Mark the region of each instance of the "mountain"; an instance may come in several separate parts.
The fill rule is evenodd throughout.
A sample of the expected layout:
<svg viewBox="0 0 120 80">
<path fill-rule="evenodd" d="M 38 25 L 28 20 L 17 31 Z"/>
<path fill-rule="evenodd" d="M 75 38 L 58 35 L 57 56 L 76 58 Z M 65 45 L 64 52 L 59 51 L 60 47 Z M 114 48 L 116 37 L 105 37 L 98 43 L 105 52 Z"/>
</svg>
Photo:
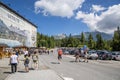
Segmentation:
<svg viewBox="0 0 120 80">
<path fill-rule="evenodd" d="M 94 40 L 96 40 L 96 36 L 97 34 L 101 34 L 102 38 L 105 40 L 111 40 L 113 36 L 112 34 L 109 34 L 97 31 L 92 31 L 94 32 L 84 32 L 84 35 L 87 40 L 90 34 L 92 34 Z M 81 35 L 72 35 L 72 37 L 76 38 L 80 38 Z"/>
<path fill-rule="evenodd" d="M 97 34 L 101 34 L 102 38 L 105 40 L 111 40 L 113 36 L 112 34 L 108 34 L 103 32 L 95 31 L 93 32 L 84 32 L 84 36 L 85 34 L 86 39 L 88 39 L 89 34 L 92 34 L 94 40 L 96 40 L 96 36 Z"/>
<path fill-rule="evenodd" d="M 60 34 L 52 36 L 55 38 L 53 39 L 62 39 L 66 38 L 66 34 Z"/>
<path fill-rule="evenodd" d="M 97 31 L 92 31 L 94 32 L 84 32 L 85 38 L 88 39 L 89 35 L 92 34 L 94 40 L 96 40 L 96 36 L 97 34 L 101 34 L 102 38 L 105 40 L 111 40 L 113 36 L 112 34 L 109 34 Z M 66 36 L 65 34 L 62 34 L 54 36 L 55 39 L 62 39 L 70 36 Z M 70 35 L 75 38 L 80 38 L 82 36 L 80 35 Z"/>
</svg>

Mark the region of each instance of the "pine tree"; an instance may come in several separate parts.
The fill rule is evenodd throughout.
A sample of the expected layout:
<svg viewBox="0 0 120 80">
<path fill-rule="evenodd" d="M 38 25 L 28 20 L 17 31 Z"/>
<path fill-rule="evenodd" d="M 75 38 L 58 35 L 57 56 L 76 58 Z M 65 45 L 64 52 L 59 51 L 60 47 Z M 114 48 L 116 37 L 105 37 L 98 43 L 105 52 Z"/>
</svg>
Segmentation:
<svg viewBox="0 0 120 80">
<path fill-rule="evenodd" d="M 88 46 L 91 50 L 92 49 L 94 48 L 94 44 L 95 44 L 91 33 L 88 38 Z"/>
<path fill-rule="evenodd" d="M 85 37 L 83 32 L 82 31 L 80 40 L 83 46 L 85 43 Z"/>
<path fill-rule="evenodd" d="M 112 47 L 113 51 L 119 51 L 120 49 L 120 31 L 118 26 L 117 32 L 116 30 L 114 33 L 113 42 L 112 43 Z"/>
<path fill-rule="evenodd" d="M 104 49 L 103 45 L 104 46 L 103 40 L 101 34 L 97 34 L 96 37 L 97 38 L 96 45 L 96 49 Z"/>
</svg>

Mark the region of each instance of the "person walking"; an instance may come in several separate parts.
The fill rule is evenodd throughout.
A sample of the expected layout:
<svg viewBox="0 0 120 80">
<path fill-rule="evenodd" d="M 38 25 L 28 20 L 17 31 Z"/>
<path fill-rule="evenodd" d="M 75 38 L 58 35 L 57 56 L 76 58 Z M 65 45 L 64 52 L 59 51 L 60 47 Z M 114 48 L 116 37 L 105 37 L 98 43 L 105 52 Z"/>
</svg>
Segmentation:
<svg viewBox="0 0 120 80">
<path fill-rule="evenodd" d="M 49 56 L 50 51 L 49 53 L 49 50 L 47 52 Z"/>
<path fill-rule="evenodd" d="M 61 63 L 62 55 L 63 54 L 62 49 L 59 49 L 58 52 L 58 64 L 60 64 Z"/>
<path fill-rule="evenodd" d="M 80 60 L 80 54 L 79 50 L 76 50 L 75 53 L 75 62 L 81 61 Z"/>
<path fill-rule="evenodd" d="M 24 58 L 26 54 L 27 56 L 28 54 L 28 50 L 26 48 L 24 52 Z"/>
<path fill-rule="evenodd" d="M 30 60 L 28 55 L 25 55 L 24 64 L 26 73 L 27 72 L 29 72 L 29 64 Z"/>
<path fill-rule="evenodd" d="M 84 56 L 85 54 L 84 58 L 84 62 L 87 62 L 88 64 L 88 55 L 87 51 L 88 50 L 84 51 Z"/>
<path fill-rule="evenodd" d="M 10 62 L 9 62 L 11 66 L 11 72 L 14 73 L 17 71 L 17 64 L 19 63 L 18 58 L 18 57 L 14 51 L 10 57 Z"/>
<path fill-rule="evenodd" d="M 38 62 L 39 58 L 36 51 L 35 51 L 33 55 L 32 56 L 33 63 L 34 67 L 34 69 L 38 69 Z"/>
<path fill-rule="evenodd" d="M 17 50 L 15 51 L 17 56 L 19 56 L 19 51 Z"/>
</svg>

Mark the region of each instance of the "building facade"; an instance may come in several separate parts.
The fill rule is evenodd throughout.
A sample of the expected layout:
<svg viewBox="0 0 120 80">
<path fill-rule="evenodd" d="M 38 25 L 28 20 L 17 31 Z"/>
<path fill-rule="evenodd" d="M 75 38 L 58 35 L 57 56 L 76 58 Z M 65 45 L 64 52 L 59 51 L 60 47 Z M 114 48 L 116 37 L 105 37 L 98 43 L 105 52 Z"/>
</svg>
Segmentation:
<svg viewBox="0 0 120 80">
<path fill-rule="evenodd" d="M 36 43 L 37 29 L 36 25 L 35 25 L 16 12 L 4 4 L 0 2 L 0 44 L 6 44 L 11 47 L 20 46 L 35 47 L 36 47 Z"/>
</svg>

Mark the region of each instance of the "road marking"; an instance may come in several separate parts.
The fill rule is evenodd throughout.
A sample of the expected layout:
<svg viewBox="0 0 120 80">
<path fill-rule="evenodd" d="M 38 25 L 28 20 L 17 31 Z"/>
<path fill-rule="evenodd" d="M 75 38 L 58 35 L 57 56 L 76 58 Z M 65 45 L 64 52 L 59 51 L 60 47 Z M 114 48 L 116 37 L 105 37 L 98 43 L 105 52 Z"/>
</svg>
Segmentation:
<svg viewBox="0 0 120 80">
<path fill-rule="evenodd" d="M 64 77 L 64 80 L 75 80 L 72 78 Z"/>
</svg>

